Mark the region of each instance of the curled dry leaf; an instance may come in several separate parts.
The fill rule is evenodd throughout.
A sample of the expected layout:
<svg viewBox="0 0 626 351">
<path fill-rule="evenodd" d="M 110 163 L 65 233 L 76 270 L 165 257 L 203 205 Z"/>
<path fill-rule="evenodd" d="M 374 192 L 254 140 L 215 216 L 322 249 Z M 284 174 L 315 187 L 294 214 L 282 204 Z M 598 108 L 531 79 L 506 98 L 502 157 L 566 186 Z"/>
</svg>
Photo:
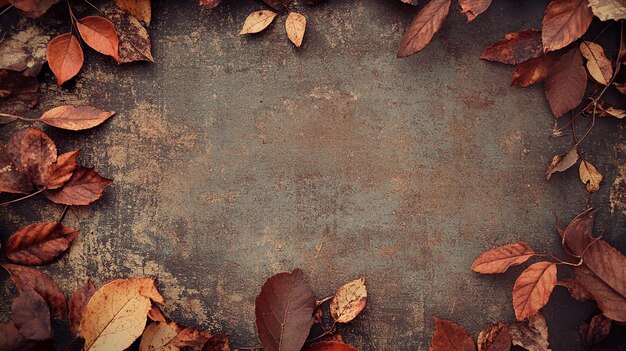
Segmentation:
<svg viewBox="0 0 626 351">
<path fill-rule="evenodd" d="M 112 56 L 116 61 L 120 61 L 118 51 L 119 43 L 117 33 L 115 27 L 111 21 L 105 18 L 98 16 L 88 16 L 76 21 L 76 26 L 81 36 L 85 43 L 95 50 L 105 55 Z"/>
<path fill-rule="evenodd" d="M 49 36 L 44 34 L 36 27 L 32 26 L 27 29 L 16 33 L 4 39 L 0 44 L 0 69 L 6 69 L 19 72 L 26 76 L 34 77 L 38 75 L 42 66 L 46 61 L 46 49 L 47 45 L 50 40 Z"/>
<path fill-rule="evenodd" d="M 92 168 L 86 168 L 81 166 L 77 166 L 68 182 L 61 188 L 52 190 L 48 190 L 44 193 L 48 199 L 56 203 L 66 205 L 88 205 L 100 199 L 106 186 L 113 180 L 102 177 Z"/>
<path fill-rule="evenodd" d="M 473 339 L 465 329 L 457 324 L 447 320 L 440 319 L 435 316 L 435 330 L 433 334 L 430 349 L 430 351 L 474 351 L 476 350 Z"/>
<path fill-rule="evenodd" d="M 546 8 L 542 22 L 542 39 L 544 51 L 552 51 L 560 49 L 566 46 L 582 36 L 587 30 L 592 21 L 593 15 L 587 0 L 552 0 Z"/>
<path fill-rule="evenodd" d="M 139 351 L 179 351 L 178 347 L 170 345 L 170 341 L 180 332 L 180 328 L 175 322 L 154 322 L 147 326 L 141 337 L 141 341 L 139 347 Z"/>
<path fill-rule="evenodd" d="M 471 269 L 476 272 L 486 274 L 503 273 L 510 267 L 522 264 L 535 254 L 534 252 L 528 244 L 521 242 L 511 244 L 502 246 L 482 253 L 472 264 Z"/>
<path fill-rule="evenodd" d="M 613 75 L 613 68 L 610 60 L 606 56 L 603 49 L 600 45 L 593 42 L 583 41 L 580 45 L 580 50 L 583 56 L 587 61 L 586 67 L 593 79 L 605 86 L 609 84 Z"/>
<path fill-rule="evenodd" d="M 432 39 L 435 33 L 438 32 L 448 14 L 451 4 L 451 0 L 431 0 L 420 10 L 409 26 L 402 39 L 397 55 L 400 58 L 407 57 L 420 51 L 427 46 Z"/>
<path fill-rule="evenodd" d="M 583 64 L 582 57 L 579 49 L 574 47 L 560 57 L 550 68 L 545 81 L 545 94 L 554 116 L 558 118 L 567 112 L 573 109 L 582 101 L 585 91 L 587 83 L 587 74 Z"/>
<path fill-rule="evenodd" d="M 556 274 L 557 270 L 556 264 L 549 262 L 538 262 L 531 265 L 522 272 L 515 282 L 513 289 L 513 306 L 517 320 L 521 321 L 538 313 L 541 308 L 547 303 L 557 280 Z"/>
<path fill-rule="evenodd" d="M 67 306 L 65 298 L 58 285 L 47 275 L 33 268 L 5 263 L 0 265 L 9 272 L 12 280 L 15 284 L 20 293 L 29 288 L 35 290 L 48 304 L 55 313 L 56 316 L 62 318 L 67 314 Z"/>
<path fill-rule="evenodd" d="M 46 55 L 50 69 L 54 74 L 57 79 L 57 85 L 60 86 L 64 83 L 78 74 L 84 62 L 84 55 L 81 47 L 76 37 L 71 33 L 65 33 L 52 39 L 48 45 Z"/>
<path fill-rule="evenodd" d="M 290 12 L 286 20 L 286 31 L 287 35 L 290 40 L 295 46 L 299 48 L 302 43 L 306 28 L 306 17 L 300 13 L 294 12 Z"/>
<path fill-rule="evenodd" d="M 77 166 L 77 158 L 81 150 L 76 150 L 66 153 L 62 154 L 57 158 L 57 162 L 53 164 L 52 169 L 48 178 L 45 183 L 45 189 L 56 189 L 60 187 L 67 183 L 71 177 L 73 173 Z"/>
<path fill-rule="evenodd" d="M 274 275 L 265 282 L 255 301 L 256 326 L 263 348 L 267 351 L 300 350 L 304 343 L 314 322 L 312 315 L 315 305 L 315 297 L 312 290 L 304 278 L 303 272 L 299 269 L 295 269 L 291 272 L 285 272 Z"/>
<path fill-rule="evenodd" d="M 11 310 L 13 322 L 17 329 L 24 338 L 28 340 L 42 341 L 51 339 L 53 335 L 52 330 L 50 312 L 49 308 L 46 302 L 37 292 L 30 288 L 26 288 L 20 292 L 20 296 L 13 301 Z"/>
<path fill-rule="evenodd" d="M 154 279 L 129 278 L 110 281 L 101 288 L 95 292 L 85 307 L 80 326 L 80 334 L 85 340 L 84 350 L 88 351 L 105 350 L 124 350 L 129 346 L 142 334 L 147 318 L 147 314 L 151 307 L 152 300 L 163 303 L 163 299 L 156 288 Z"/>
<path fill-rule="evenodd" d="M 57 161 L 57 150 L 54 143 L 44 132 L 37 128 L 29 127 L 20 130 L 12 134 L 7 145 L 7 149 L 15 164 L 21 172 L 26 174 L 32 182 L 38 185 L 43 186 L 49 178 L 53 168 L 53 164 Z"/>
<path fill-rule="evenodd" d="M 80 322 L 81 322 L 85 307 L 90 299 L 96 291 L 95 287 L 89 278 L 88 278 L 86 283 L 80 287 L 71 295 L 69 305 L 69 324 L 71 332 L 74 336 L 78 336 L 80 332 Z"/>
<path fill-rule="evenodd" d="M 601 21 L 614 20 L 621 20 L 626 19 L 626 5 L 623 1 L 617 0 L 589 0 L 589 5 L 592 10 L 594 15 L 598 17 Z"/>
<path fill-rule="evenodd" d="M 509 351 L 511 347 L 512 341 L 511 335 L 509 333 L 509 329 L 507 325 L 501 323 L 497 323 L 492 325 L 487 329 L 480 332 L 477 339 L 478 351 Z"/>
<path fill-rule="evenodd" d="M 603 178 L 603 177 L 589 161 L 582 160 L 579 167 L 579 176 L 582 183 L 586 185 L 586 189 L 590 192 L 595 192 L 599 190 L 600 184 Z"/>
<path fill-rule="evenodd" d="M 6 253 L 8 258 L 15 263 L 26 265 L 40 265 L 49 263 L 66 252 L 79 232 L 58 222 L 41 222 L 28 225 L 20 229 L 11 236 L 7 242 Z"/>
<path fill-rule="evenodd" d="M 318 342 L 306 345 L 301 351 L 359 351 L 350 345 L 346 344 L 342 342 L 334 341 L 321 341 L 323 342 Z"/>
<path fill-rule="evenodd" d="M 0 141 L 0 192 L 27 194 L 32 188 L 32 184 L 26 174 L 20 171 L 7 151 L 4 145 Z"/>
<path fill-rule="evenodd" d="M 576 148 L 572 148 L 566 154 L 562 155 L 558 155 L 554 156 L 546 172 L 546 179 L 548 180 L 551 178 L 552 174 L 558 172 L 562 172 L 568 169 L 574 165 L 577 161 L 579 157 L 578 153 Z"/>
<path fill-rule="evenodd" d="M 581 324 L 580 328 L 580 332 L 581 340 L 584 346 L 591 348 L 595 345 L 603 341 L 609 335 L 612 325 L 612 321 L 600 314 L 593 317 L 589 325 L 583 322 Z"/>
<path fill-rule="evenodd" d="M 543 54 L 541 38 L 541 32 L 534 29 L 529 29 L 519 32 L 505 34 L 504 39 L 497 41 L 486 49 L 481 55 L 481 59 L 515 65 L 539 56 Z"/>
<path fill-rule="evenodd" d="M 119 63 L 126 63 L 138 61 L 145 61 L 154 62 L 151 52 L 151 44 L 149 35 L 147 31 L 135 17 L 127 14 L 115 6 L 105 7 L 104 12 L 107 16 L 114 24 L 118 32 L 119 46 Z"/>
<path fill-rule="evenodd" d="M 241 30 L 240 35 L 258 33 L 262 31 L 268 27 L 273 21 L 277 14 L 275 12 L 267 10 L 262 10 L 253 12 L 247 17 Z"/>
<path fill-rule="evenodd" d="M 84 106 L 62 105 L 46 111 L 40 118 L 41 121 L 47 124 L 58 128 L 77 131 L 92 128 L 99 125 L 115 114 L 115 111 L 104 111 L 91 106 Z"/>
<path fill-rule="evenodd" d="M 22 73 L 10 70 L 0 69 L 0 110 L 4 113 L 17 113 L 34 107 L 38 101 L 36 94 L 38 90 L 38 83 L 37 78 L 23 75 Z M 1 118 L 5 120 L 2 124 L 10 123 L 15 119 L 5 115 Z"/>
<path fill-rule="evenodd" d="M 465 14 L 467 17 L 468 22 L 472 21 L 479 15 L 485 11 L 491 4 L 492 0 L 459 0 L 459 4 L 461 8 L 461 12 Z"/>
<path fill-rule="evenodd" d="M 12 4 L 16 8 L 24 13 L 27 17 L 35 18 L 40 16 L 47 12 L 50 7 L 61 0 L 9 0 L 8 2 Z"/>
<path fill-rule="evenodd" d="M 150 25 L 151 17 L 151 7 L 150 0 L 115 0 L 115 4 L 122 10 L 128 13 L 136 18 L 140 21 L 144 23 L 148 26 Z"/>
<path fill-rule="evenodd" d="M 614 117 L 620 119 L 626 118 L 626 110 L 616 108 L 610 105 L 604 100 L 599 100 L 597 104 L 591 104 L 585 108 L 584 112 L 586 115 L 593 116 L 595 112 L 595 117 Z"/>
<path fill-rule="evenodd" d="M 545 318 L 540 314 L 530 317 L 527 321 L 514 323 L 509 328 L 509 333 L 511 336 L 513 345 L 519 346 L 529 351 L 545 351 L 549 350 L 548 333 L 548 327 Z"/>
<path fill-rule="evenodd" d="M 569 292 L 572 298 L 578 301 L 582 301 L 593 300 L 593 297 L 589 291 L 582 286 L 579 282 L 575 280 L 570 278 L 557 281 L 557 285 L 565 287 Z"/>
<path fill-rule="evenodd" d="M 334 320 L 339 323 L 347 323 L 354 319 L 365 307 L 367 300 L 367 292 L 364 278 L 360 278 L 345 284 L 339 288 L 330 303 L 330 311 Z"/>
</svg>

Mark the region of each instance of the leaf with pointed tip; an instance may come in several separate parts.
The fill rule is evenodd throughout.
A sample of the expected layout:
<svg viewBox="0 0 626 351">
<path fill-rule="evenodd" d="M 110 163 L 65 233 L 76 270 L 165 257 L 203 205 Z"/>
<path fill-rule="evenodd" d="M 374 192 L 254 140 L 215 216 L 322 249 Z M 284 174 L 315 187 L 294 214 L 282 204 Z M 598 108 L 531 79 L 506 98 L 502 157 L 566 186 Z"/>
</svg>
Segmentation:
<svg viewBox="0 0 626 351">
<path fill-rule="evenodd" d="M 349 282 L 340 287 L 330 302 L 330 311 L 334 320 L 339 323 L 348 323 L 358 316 L 358 315 L 365 307 L 367 300 L 367 292 L 364 278 L 359 278 L 359 279 Z"/>
<path fill-rule="evenodd" d="M 594 80 L 603 85 L 608 85 L 613 75 L 613 69 L 611 61 L 606 56 L 603 47 L 593 42 L 583 41 L 579 47 L 583 57 L 588 60 L 586 65 L 587 69 Z"/>
<path fill-rule="evenodd" d="M 277 14 L 275 12 L 267 10 L 262 10 L 253 12 L 247 17 L 241 30 L 239 34 L 241 35 L 248 34 L 253 34 L 258 33 L 262 31 L 268 27 L 273 21 Z"/>
<path fill-rule="evenodd" d="M 542 39 L 544 52 L 557 50 L 566 46 L 582 36 L 590 26 L 593 16 L 587 0 L 552 0 L 546 8 L 542 22 Z"/>
<path fill-rule="evenodd" d="M 81 166 L 77 166 L 68 182 L 62 187 L 58 189 L 44 191 L 48 199 L 56 203 L 66 205 L 88 205 L 100 199 L 106 186 L 113 180 L 102 177 L 92 168 L 86 168 Z"/>
<path fill-rule="evenodd" d="M 77 131 L 92 128 L 102 123 L 115 114 L 115 111 L 104 111 L 91 106 L 84 106 L 63 105 L 54 108 L 47 111 L 40 117 L 40 121 L 52 126 L 63 129 Z"/>
<path fill-rule="evenodd" d="M 76 26 L 81 36 L 85 43 L 98 52 L 113 57 L 116 61 L 120 61 L 118 52 L 119 42 L 115 27 L 111 21 L 103 17 L 97 16 L 88 16 L 76 21 Z"/>
<path fill-rule="evenodd" d="M 69 323 L 71 332 L 74 336 L 78 336 L 80 332 L 80 325 L 85 307 L 90 299 L 96 291 L 95 287 L 89 278 L 88 278 L 86 283 L 80 287 L 71 295 L 69 305 Z"/>
<path fill-rule="evenodd" d="M 472 263 L 471 268 L 473 271 L 484 274 L 504 273 L 510 267 L 522 264 L 535 254 L 531 247 L 528 244 L 521 242 L 511 244 L 498 247 L 483 253 Z"/>
<path fill-rule="evenodd" d="M 505 34 L 504 39 L 497 41 L 486 49 L 481 55 L 481 59 L 515 65 L 539 56 L 543 54 L 541 38 L 541 32 L 534 29 L 529 29 L 519 32 Z"/>
<path fill-rule="evenodd" d="M 432 336 L 432 340 L 430 348 L 430 351 L 474 351 L 476 350 L 473 339 L 463 327 L 453 322 L 435 317 L 435 330 Z"/>
<path fill-rule="evenodd" d="M 77 231 L 57 222 L 39 222 L 21 228 L 10 237 L 7 242 L 6 253 L 8 258 L 15 263 L 26 265 L 40 265 L 49 263 L 58 258 L 67 251 L 78 233 Z"/>
<path fill-rule="evenodd" d="M 51 69 L 57 79 L 57 85 L 60 86 L 67 81 L 76 76 L 82 67 L 84 62 L 84 55 L 80 44 L 75 36 L 71 33 L 65 33 L 52 39 L 48 45 L 46 55 L 50 69 Z"/>
<path fill-rule="evenodd" d="M 583 99 L 587 83 L 587 74 L 583 64 L 582 57 L 579 49 L 576 46 L 564 54 L 551 66 L 545 81 L 545 94 L 551 109 L 555 117 L 559 117 L 578 106 Z"/>
<path fill-rule="evenodd" d="M 566 154 L 562 155 L 555 155 L 552 160 L 546 172 L 546 180 L 549 180 L 554 173 L 558 172 L 562 172 L 568 169 L 574 165 L 578 160 L 579 156 L 576 148 L 571 148 Z"/>
<path fill-rule="evenodd" d="M 73 173 L 77 166 L 77 157 L 81 150 L 77 150 L 62 154 L 57 158 L 57 162 L 53 164 L 52 169 L 48 178 L 45 183 L 45 189 L 56 189 L 62 186 L 68 182 L 71 177 Z"/>
<path fill-rule="evenodd" d="M 13 302 L 11 311 L 12 311 L 13 322 L 20 333 L 28 340 L 42 341 L 51 339 L 53 335 L 51 323 L 50 311 L 46 302 L 37 292 L 30 288 L 25 288 Z"/>
<path fill-rule="evenodd" d="M 290 40 L 295 46 L 299 48 L 302 43 L 306 28 L 307 21 L 305 16 L 296 12 L 290 12 L 287 18 L 285 26 L 287 35 Z"/>
<path fill-rule="evenodd" d="M 521 321 L 538 313 L 541 308 L 547 303 L 557 280 L 556 274 L 557 270 L 556 264 L 549 262 L 538 262 L 531 265 L 522 272 L 515 282 L 513 289 L 513 306 L 517 320 Z"/>
<path fill-rule="evenodd" d="M 428 45 L 436 32 L 438 32 L 448 14 L 451 4 L 451 0 L 431 0 L 420 10 L 409 26 L 402 39 L 397 55 L 398 58 L 408 57 L 420 51 Z"/>
</svg>

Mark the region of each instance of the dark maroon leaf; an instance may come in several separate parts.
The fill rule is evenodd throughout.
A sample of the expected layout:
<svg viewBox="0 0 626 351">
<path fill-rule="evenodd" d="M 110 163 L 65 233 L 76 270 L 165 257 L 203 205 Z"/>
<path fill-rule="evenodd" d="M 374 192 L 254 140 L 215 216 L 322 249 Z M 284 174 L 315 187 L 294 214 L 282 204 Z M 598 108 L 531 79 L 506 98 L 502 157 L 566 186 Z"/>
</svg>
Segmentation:
<svg viewBox="0 0 626 351">
<path fill-rule="evenodd" d="M 20 294 L 12 303 L 12 310 L 13 322 L 20 333 L 25 339 L 38 341 L 47 340 L 52 338 L 52 332 L 50 312 L 49 308 L 44 299 L 36 292 L 30 288 L 25 288 Z"/>
</svg>

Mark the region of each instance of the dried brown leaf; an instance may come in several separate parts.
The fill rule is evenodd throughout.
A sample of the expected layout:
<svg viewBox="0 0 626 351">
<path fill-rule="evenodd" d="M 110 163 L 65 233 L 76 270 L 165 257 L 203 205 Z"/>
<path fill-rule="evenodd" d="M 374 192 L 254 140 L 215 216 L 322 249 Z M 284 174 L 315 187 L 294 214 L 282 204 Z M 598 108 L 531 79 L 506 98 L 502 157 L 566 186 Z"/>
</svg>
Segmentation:
<svg viewBox="0 0 626 351">
<path fill-rule="evenodd" d="M 593 317 L 588 325 L 582 321 L 580 331 L 581 340 L 586 347 L 590 348 L 606 339 L 610 332 L 611 331 L 612 321 L 600 314 Z"/>
<path fill-rule="evenodd" d="M 511 349 L 512 339 L 509 333 L 509 329 L 507 325 L 501 323 L 497 323 L 492 325 L 487 329 L 484 330 L 479 333 L 477 343 L 478 351 L 508 351 Z"/>
<path fill-rule="evenodd" d="M 576 281 L 592 294 L 598 305 L 598 306 L 606 317 L 619 322 L 626 322 L 626 298 L 606 283 L 590 270 L 588 267 L 583 266 L 581 267 L 575 267 L 574 272 Z"/>
<path fill-rule="evenodd" d="M 41 30 L 36 27 L 32 26 L 24 30 L 13 34 L 0 42 L 0 69 L 5 69 L 20 72 L 24 75 L 34 77 L 38 75 L 42 66 L 46 61 L 46 47 L 51 38 L 47 35 L 43 34 Z"/>
<path fill-rule="evenodd" d="M 262 10 L 253 12 L 247 17 L 241 30 L 240 35 L 258 33 L 262 31 L 268 27 L 273 21 L 277 14 L 275 12 L 268 10 Z"/>
<path fill-rule="evenodd" d="M 149 35 L 147 31 L 136 18 L 113 6 L 104 8 L 105 15 L 114 23 L 118 33 L 119 45 L 119 63 L 128 63 L 138 61 L 145 61 L 154 62 L 151 52 L 151 43 Z"/>
<path fill-rule="evenodd" d="M 498 247 L 483 253 L 472 263 L 471 269 L 476 272 L 486 274 L 503 273 L 510 267 L 522 264 L 535 254 L 534 252 L 528 244 L 521 242 L 511 244 Z"/>
<path fill-rule="evenodd" d="M 459 0 L 459 4 L 461 8 L 461 12 L 465 14 L 467 17 L 468 22 L 472 21 L 479 15 L 485 11 L 491 4 L 492 0 Z"/>
<path fill-rule="evenodd" d="M 166 317 L 161 310 L 157 305 L 153 304 L 149 312 L 148 311 L 148 316 L 152 321 L 159 322 L 163 322 L 163 323 L 167 322 L 169 318 Z"/>
<path fill-rule="evenodd" d="M 170 345 L 170 341 L 180 332 L 180 328 L 175 322 L 154 322 L 147 326 L 141 337 L 141 341 L 139 347 L 139 351 L 179 351 L 178 347 Z"/>
<path fill-rule="evenodd" d="M 350 345 L 346 344 L 342 342 L 334 341 L 321 341 L 323 342 L 318 342 L 306 345 L 301 351 L 359 351 Z"/>
<path fill-rule="evenodd" d="M 0 69 L 0 110 L 4 113 L 15 114 L 32 108 L 37 104 L 38 100 L 36 94 L 38 90 L 38 83 L 37 78 L 23 75 L 22 73 L 4 69 Z M 6 114 L 3 119 L 7 118 Z"/>
<path fill-rule="evenodd" d="M 179 332 L 169 343 L 169 345 L 180 347 L 195 347 L 200 348 L 211 338 L 211 334 L 207 331 L 203 331 L 193 327 L 188 327 L 179 331 Z"/>
<path fill-rule="evenodd" d="M 409 26 L 402 39 L 397 55 L 400 58 L 407 57 L 420 51 L 428 45 L 436 32 L 438 32 L 448 14 L 451 4 L 451 0 L 431 0 L 420 10 Z"/>
<path fill-rule="evenodd" d="M 68 182 L 77 166 L 77 158 L 81 150 L 76 150 L 70 152 L 59 155 L 57 159 L 57 162 L 53 164 L 52 169 L 48 178 L 45 183 L 45 189 L 56 189 L 62 186 Z"/>
<path fill-rule="evenodd" d="M 14 7 L 23 12 L 27 16 L 33 18 L 38 17 L 42 15 L 53 5 L 61 0 L 8 0 Z"/>
<path fill-rule="evenodd" d="M 522 347 L 529 351 L 549 351 L 548 332 L 547 324 L 545 318 L 540 314 L 536 314 L 535 316 L 530 317 L 527 321 L 515 323 L 509 326 L 509 332 L 512 338 L 513 345 Z"/>
<path fill-rule="evenodd" d="M 339 323 L 347 323 L 357 317 L 360 312 L 364 309 L 367 301 L 367 292 L 364 278 L 360 278 L 345 284 L 339 288 L 330 303 L 330 312 L 335 321 Z"/>
<path fill-rule="evenodd" d="M 574 165 L 578 160 L 579 156 L 576 148 L 571 148 L 566 154 L 562 155 L 558 155 L 554 156 L 546 172 L 546 179 L 548 180 L 551 178 L 552 174 L 558 172 L 562 172 L 568 169 Z"/>
<path fill-rule="evenodd" d="M 24 172 L 20 171 L 7 151 L 4 145 L 0 141 L 0 192 L 26 194 L 33 188 L 32 184 L 28 176 Z"/>
<path fill-rule="evenodd" d="M 59 257 L 67 251 L 78 233 L 77 231 L 57 222 L 39 222 L 21 228 L 10 237 L 7 242 L 6 253 L 8 258 L 15 263 L 26 265 L 40 265 L 49 263 Z"/>
<path fill-rule="evenodd" d="M 557 285 L 565 287 L 569 292 L 572 298 L 578 301 L 582 301 L 593 300 L 593 297 L 590 292 L 586 289 L 577 281 L 571 278 L 567 278 L 562 280 L 557 281 Z"/>
<path fill-rule="evenodd" d="M 88 16 L 76 21 L 76 26 L 84 42 L 99 53 L 113 57 L 116 61 L 120 61 L 118 52 L 119 42 L 116 30 L 114 24 L 109 20 L 100 16 Z"/>
<path fill-rule="evenodd" d="M 46 55 L 50 69 L 51 69 L 57 79 L 57 85 L 60 86 L 67 81 L 76 76 L 82 67 L 84 62 L 84 55 L 80 44 L 75 36 L 71 33 L 65 33 L 52 39 L 48 45 Z"/>
<path fill-rule="evenodd" d="M 552 51 L 557 50 L 566 46 L 582 36 L 587 30 L 592 21 L 593 15 L 587 0 L 552 0 L 547 7 L 544 13 L 542 24 L 542 39 L 544 51 Z"/>
<path fill-rule="evenodd" d="M 589 5 L 592 10 L 594 15 L 598 17 L 601 21 L 614 20 L 621 20 L 626 19 L 626 5 L 623 1 L 617 0 L 589 0 Z"/>
<path fill-rule="evenodd" d="M 25 288 L 20 292 L 20 296 L 13 301 L 11 310 L 13 318 L 13 323 L 22 336 L 28 340 L 42 341 L 51 339 L 53 335 L 52 331 L 50 311 L 46 302 L 37 292 L 30 288 Z"/>
<path fill-rule="evenodd" d="M 57 151 L 54 143 L 44 132 L 37 128 L 29 127 L 20 130 L 12 134 L 7 145 L 7 149 L 15 164 L 21 172 L 27 174 L 31 181 L 37 185 L 44 186 L 52 171 L 53 165 L 57 160 Z"/>
<path fill-rule="evenodd" d="M 122 10 L 128 13 L 136 18 L 147 26 L 150 26 L 151 16 L 151 7 L 150 0 L 115 0 L 115 4 Z"/>
<path fill-rule="evenodd" d="M 294 12 L 290 12 L 286 20 L 286 31 L 287 35 L 290 40 L 295 46 L 299 48 L 302 43 L 306 28 L 306 17 L 300 13 Z"/>
<path fill-rule="evenodd" d="M 58 128 L 77 131 L 92 128 L 102 123 L 115 114 L 115 111 L 104 111 L 91 106 L 83 106 L 63 105 L 54 108 L 47 111 L 41 116 L 40 121 Z"/>
<path fill-rule="evenodd" d="M 429 351 L 475 351 L 476 349 L 473 339 L 465 329 L 457 324 L 447 320 L 440 319 L 435 316 L 435 330 L 433 334 L 430 348 Z"/>
<path fill-rule="evenodd" d="M 557 280 L 556 274 L 557 270 L 556 264 L 549 262 L 538 262 L 531 265 L 522 272 L 515 282 L 513 289 L 513 306 L 517 320 L 521 321 L 538 313 L 541 308 L 547 303 Z"/>
<path fill-rule="evenodd" d="M 582 100 L 584 95 L 587 83 L 587 74 L 583 64 L 582 57 L 580 51 L 577 47 L 574 47 L 559 58 L 550 68 L 545 81 L 545 94 L 551 109 L 555 117 L 559 117 L 578 106 Z"/>
<path fill-rule="evenodd" d="M 85 307 L 90 299 L 96 291 L 95 287 L 89 278 L 88 278 L 86 283 L 80 287 L 71 295 L 69 305 L 69 321 L 70 329 L 73 335 L 77 337 L 80 333 L 80 325 L 84 311 Z"/>
<path fill-rule="evenodd" d="M 15 326 L 13 322 L 9 322 L 5 323 L 0 323 L 0 350 L 7 351 L 22 351 L 28 349 L 28 342 L 20 333 Z"/>
<path fill-rule="evenodd" d="M 589 161 L 582 160 L 579 167 L 579 176 L 582 183 L 586 185 L 587 190 L 590 192 L 595 192 L 599 190 L 600 184 L 603 178 L 603 177 Z"/>
<path fill-rule="evenodd" d="M 81 166 L 77 166 L 68 182 L 62 187 L 58 189 L 44 191 L 48 199 L 56 203 L 66 205 L 88 205 L 100 199 L 105 187 L 113 180 L 102 177 L 92 168 L 86 168 Z"/>
<path fill-rule="evenodd" d="M 529 29 L 519 32 L 505 34 L 504 39 L 497 41 L 486 49 L 481 55 L 481 59 L 515 65 L 537 57 L 543 54 L 541 38 L 541 32 L 534 29 Z"/>
<path fill-rule="evenodd" d="M 606 56 L 603 47 L 593 42 L 584 41 L 579 45 L 582 56 L 587 60 L 586 67 L 593 79 L 605 86 L 609 84 L 613 75 L 613 69 L 611 61 Z"/>
<path fill-rule="evenodd" d="M 314 322 L 312 315 L 315 307 L 315 297 L 311 288 L 305 280 L 303 272 L 299 269 L 295 269 L 291 272 L 283 272 L 270 277 L 265 283 L 255 301 L 256 326 L 263 348 L 267 351 L 300 350 L 304 343 Z"/>
</svg>

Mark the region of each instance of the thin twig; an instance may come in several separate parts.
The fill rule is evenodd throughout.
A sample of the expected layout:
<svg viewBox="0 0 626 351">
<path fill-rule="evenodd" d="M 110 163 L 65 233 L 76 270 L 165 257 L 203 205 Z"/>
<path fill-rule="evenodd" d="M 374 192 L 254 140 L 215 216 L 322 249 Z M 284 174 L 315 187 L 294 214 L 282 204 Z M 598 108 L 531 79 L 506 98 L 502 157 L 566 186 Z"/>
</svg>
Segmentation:
<svg viewBox="0 0 626 351">
<path fill-rule="evenodd" d="M 13 200 L 2 203 L 0 203 L 0 207 L 4 207 L 9 205 L 10 204 L 21 201 L 34 196 L 41 193 L 46 189 L 42 188 L 33 193 L 27 195 Z"/>
<path fill-rule="evenodd" d="M 68 211 L 69 207 L 70 206 L 66 205 L 58 221 L 58 223 L 62 223 Z"/>
<path fill-rule="evenodd" d="M 14 7 L 14 4 L 10 4 L 10 5 L 5 8 L 5 9 L 0 12 L 0 16 L 1 16 L 9 10 Z"/>
<path fill-rule="evenodd" d="M 337 322 L 335 321 L 333 321 L 333 323 L 329 329 L 324 331 L 323 333 L 316 337 L 306 340 L 305 343 L 309 343 L 317 340 L 320 339 L 325 336 L 331 334 L 334 330 Z"/>
<path fill-rule="evenodd" d="M 11 114 L 4 113 L 0 113 L 0 116 L 4 117 L 15 118 L 20 120 L 32 122 L 39 121 L 39 119 L 35 118 L 29 118 Z"/>
</svg>

